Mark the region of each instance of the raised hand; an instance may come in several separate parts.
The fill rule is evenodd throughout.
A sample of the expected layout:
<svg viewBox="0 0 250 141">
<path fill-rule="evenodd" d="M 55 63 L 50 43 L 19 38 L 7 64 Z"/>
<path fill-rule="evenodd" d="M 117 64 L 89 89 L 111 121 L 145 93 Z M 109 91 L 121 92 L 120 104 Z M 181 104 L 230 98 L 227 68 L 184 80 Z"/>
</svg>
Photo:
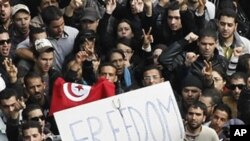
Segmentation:
<svg viewBox="0 0 250 141">
<path fill-rule="evenodd" d="M 190 43 L 191 43 L 197 40 L 199 36 L 195 34 L 192 32 L 190 32 L 187 36 L 186 34 L 185 40 L 186 40 Z"/>
<path fill-rule="evenodd" d="M 93 56 L 94 53 L 95 39 L 92 41 L 91 39 L 91 41 L 87 39 L 85 39 L 84 47 L 84 51 L 86 51 L 86 53 L 87 53 L 89 57 Z"/>
<path fill-rule="evenodd" d="M 152 27 L 150 27 L 148 32 L 146 34 L 145 31 L 146 30 L 142 29 L 143 35 L 143 47 L 145 48 L 149 47 L 150 43 L 153 43 L 154 40 L 152 34 L 151 36 Z"/>
<path fill-rule="evenodd" d="M 5 66 L 6 72 L 7 72 L 10 79 L 11 83 L 15 83 L 17 79 L 17 75 L 18 71 L 15 65 L 13 64 L 12 59 L 8 58 L 5 58 L 3 62 L 4 68 Z"/>
<path fill-rule="evenodd" d="M 136 13 L 141 13 L 142 12 L 144 8 L 144 4 L 142 0 L 132 0 L 132 4 L 133 2 L 135 6 L 135 9 Z"/>
<path fill-rule="evenodd" d="M 18 119 L 21 109 L 22 110 L 26 108 L 26 103 L 25 105 L 24 99 L 22 96 L 20 100 L 19 98 L 14 104 L 14 108 L 11 112 L 10 110 L 10 118 L 13 119 Z"/>
<path fill-rule="evenodd" d="M 203 14 L 205 10 L 205 6 L 206 0 L 198 0 L 199 4 L 197 8 L 198 9 L 198 13 Z"/>
<path fill-rule="evenodd" d="M 71 0 L 70 5 L 72 8 L 76 9 L 82 6 L 83 5 L 83 1 L 81 0 Z"/>
<path fill-rule="evenodd" d="M 238 57 L 242 55 L 243 47 L 241 46 L 239 47 L 235 47 L 233 50 L 233 55 L 236 57 Z"/>
<path fill-rule="evenodd" d="M 107 0 L 106 3 L 106 13 L 111 14 L 112 14 L 115 9 L 117 5 L 117 4 L 116 0 Z"/>
<path fill-rule="evenodd" d="M 169 4 L 170 0 L 159 0 L 159 2 L 158 2 L 160 6 L 165 7 Z"/>
<path fill-rule="evenodd" d="M 145 8 L 144 8 L 147 16 L 150 17 L 152 16 L 153 10 L 153 1 L 151 0 L 143 0 Z"/>
<path fill-rule="evenodd" d="M 153 2 L 152 0 L 143 0 L 145 6 L 148 7 L 152 6 Z"/>
<path fill-rule="evenodd" d="M 86 51 L 80 51 L 75 55 L 75 59 L 76 63 L 80 64 L 86 60 L 88 56 L 88 55 Z"/>
<path fill-rule="evenodd" d="M 213 68 L 212 70 L 212 65 L 211 61 L 209 62 L 208 63 L 205 59 L 204 62 L 205 65 L 202 70 L 203 77 L 204 75 L 206 79 L 212 79 L 212 74 Z"/>
<path fill-rule="evenodd" d="M 187 52 L 186 55 L 185 62 L 186 66 L 190 66 L 192 63 L 196 61 L 199 56 L 199 54 L 195 54 L 194 52 Z"/>
</svg>

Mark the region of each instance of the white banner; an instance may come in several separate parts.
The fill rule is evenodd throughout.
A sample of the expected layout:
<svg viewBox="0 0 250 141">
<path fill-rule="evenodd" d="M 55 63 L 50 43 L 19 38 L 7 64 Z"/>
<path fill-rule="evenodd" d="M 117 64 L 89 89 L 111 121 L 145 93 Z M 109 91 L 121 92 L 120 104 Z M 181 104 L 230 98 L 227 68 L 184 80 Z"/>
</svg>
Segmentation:
<svg viewBox="0 0 250 141">
<path fill-rule="evenodd" d="M 171 87 L 168 81 L 157 85 L 156 85 L 136 90 L 112 97 L 79 106 L 58 112 L 54 114 L 59 130 L 61 137 L 63 141 L 183 141 L 185 133 L 181 116 Z"/>
</svg>

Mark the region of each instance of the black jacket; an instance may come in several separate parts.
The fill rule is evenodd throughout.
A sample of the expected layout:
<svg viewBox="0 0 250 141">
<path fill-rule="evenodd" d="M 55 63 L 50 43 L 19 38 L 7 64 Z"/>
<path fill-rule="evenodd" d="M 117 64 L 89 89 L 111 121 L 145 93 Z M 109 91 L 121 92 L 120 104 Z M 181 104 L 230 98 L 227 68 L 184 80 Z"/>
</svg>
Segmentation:
<svg viewBox="0 0 250 141">
<path fill-rule="evenodd" d="M 163 51 L 159 58 L 160 63 L 164 68 L 165 73 L 167 73 L 166 75 L 169 80 L 173 82 L 171 83 L 176 85 L 173 88 L 180 89 L 181 80 L 189 73 L 193 73 L 203 78 L 202 71 L 202 70 L 204 66 L 204 61 L 205 59 L 200 55 L 197 59 L 191 66 L 187 67 L 185 64 L 185 59 L 187 51 L 186 47 L 188 43 L 185 39 L 178 41 L 170 45 L 168 49 Z M 224 57 L 218 54 L 218 50 L 216 49 L 215 48 L 214 55 L 210 60 L 212 64 L 212 68 L 219 68 L 226 71 L 227 70 L 228 62 Z M 208 86 L 209 87 L 206 83 L 204 86 Z"/>
</svg>

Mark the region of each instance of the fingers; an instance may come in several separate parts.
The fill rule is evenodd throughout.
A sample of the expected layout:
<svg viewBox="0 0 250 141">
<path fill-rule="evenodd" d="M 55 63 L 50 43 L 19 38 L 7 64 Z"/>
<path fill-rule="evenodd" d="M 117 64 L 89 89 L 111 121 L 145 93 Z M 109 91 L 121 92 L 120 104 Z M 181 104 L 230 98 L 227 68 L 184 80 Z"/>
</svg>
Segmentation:
<svg viewBox="0 0 250 141">
<path fill-rule="evenodd" d="M 150 27 L 148 33 L 147 31 L 147 35 L 150 35 L 152 30 L 152 27 Z"/>
<path fill-rule="evenodd" d="M 207 67 L 209 67 L 209 63 L 205 60 L 204 59 L 205 67 L 209 68 Z"/>
<path fill-rule="evenodd" d="M 23 97 L 15 103 L 15 111 L 20 111 L 21 109 L 25 109 L 26 107 L 26 105 L 24 101 Z"/>
<path fill-rule="evenodd" d="M 151 34 L 152 28 L 153 27 L 150 27 L 147 33 L 146 33 L 144 29 L 142 29 L 143 34 L 144 38 L 145 36 L 149 36 Z"/>
<path fill-rule="evenodd" d="M 212 62 L 211 61 L 207 62 L 208 61 L 204 60 L 205 67 L 206 69 L 205 70 L 206 72 L 211 71 L 212 71 Z"/>
<path fill-rule="evenodd" d="M 8 71 L 11 67 L 13 67 L 12 59 L 6 58 L 5 58 L 3 62 L 3 66 L 4 65 L 6 70 Z"/>
<path fill-rule="evenodd" d="M 77 53 L 77 57 L 82 58 L 80 59 L 88 57 L 88 53 L 85 51 L 80 51 Z"/>
</svg>

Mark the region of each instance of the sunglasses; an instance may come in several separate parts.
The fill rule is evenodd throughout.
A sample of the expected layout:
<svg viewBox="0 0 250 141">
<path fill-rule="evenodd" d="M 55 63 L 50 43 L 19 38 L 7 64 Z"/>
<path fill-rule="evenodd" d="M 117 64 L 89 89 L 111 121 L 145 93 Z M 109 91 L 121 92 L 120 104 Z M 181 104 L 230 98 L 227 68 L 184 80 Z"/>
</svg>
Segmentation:
<svg viewBox="0 0 250 141">
<path fill-rule="evenodd" d="M 43 121 L 44 119 L 45 121 L 45 117 L 46 116 L 42 115 L 41 116 L 30 118 L 30 120 L 35 121 L 39 121 L 39 119 Z"/>
<path fill-rule="evenodd" d="M 0 40 L 0 45 L 4 45 L 6 42 L 7 44 L 11 43 L 11 39 L 6 39 L 8 40 Z"/>
<path fill-rule="evenodd" d="M 234 85 L 236 84 L 231 84 L 230 86 L 229 84 L 229 89 L 234 90 L 236 89 L 237 86 L 239 89 L 242 89 L 246 86 L 244 84 L 240 84 Z"/>
</svg>

